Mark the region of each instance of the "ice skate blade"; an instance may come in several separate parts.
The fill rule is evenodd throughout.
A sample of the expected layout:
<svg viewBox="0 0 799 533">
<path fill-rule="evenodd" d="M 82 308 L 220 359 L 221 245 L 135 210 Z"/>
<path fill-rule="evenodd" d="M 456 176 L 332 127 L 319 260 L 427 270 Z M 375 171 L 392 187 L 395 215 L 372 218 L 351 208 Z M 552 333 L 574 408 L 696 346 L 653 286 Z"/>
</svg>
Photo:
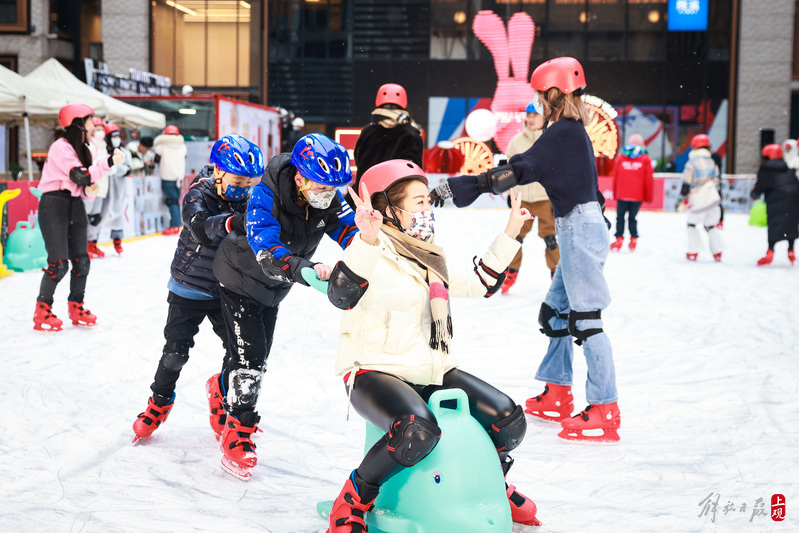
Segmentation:
<svg viewBox="0 0 799 533">
<path fill-rule="evenodd" d="M 88 323 L 74 320 L 73 319 L 72 324 L 76 326 L 87 327 L 91 328 L 96 326 L 96 322 Z"/>
<path fill-rule="evenodd" d="M 536 411 L 529 409 L 525 409 L 524 412 L 529 415 L 543 421 L 547 422 L 560 424 L 561 421 L 570 417 L 570 415 L 566 415 L 558 417 L 547 415 L 547 411 Z"/>
<path fill-rule="evenodd" d="M 223 469 L 228 473 L 237 478 L 244 481 L 248 481 L 252 475 L 252 468 L 248 467 L 243 467 L 236 464 L 231 461 L 226 457 L 222 456 L 221 465 Z"/>
<path fill-rule="evenodd" d="M 619 437 L 616 429 L 602 429 L 603 433 L 602 435 L 584 435 L 583 430 L 563 429 L 558 435 L 560 438 L 570 442 L 582 444 L 615 445 L 620 441 L 620 437 Z"/>
<path fill-rule="evenodd" d="M 51 327 L 48 328 L 42 327 L 42 324 L 35 324 L 33 328 L 34 330 L 48 333 L 52 333 L 62 331 L 63 328 L 61 326 Z"/>
</svg>

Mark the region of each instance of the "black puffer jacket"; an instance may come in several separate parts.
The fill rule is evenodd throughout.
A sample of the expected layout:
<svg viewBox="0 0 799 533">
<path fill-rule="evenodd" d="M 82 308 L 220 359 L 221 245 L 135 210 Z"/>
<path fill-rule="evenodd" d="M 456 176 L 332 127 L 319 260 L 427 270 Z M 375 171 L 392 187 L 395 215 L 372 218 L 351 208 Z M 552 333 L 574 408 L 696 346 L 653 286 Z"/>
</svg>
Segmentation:
<svg viewBox="0 0 799 533">
<path fill-rule="evenodd" d="M 799 231 L 797 227 L 799 223 L 799 183 L 794 170 L 789 168 L 783 159 L 775 159 L 764 162 L 758 171 L 756 184 L 751 193 L 752 199 L 764 194 L 767 208 L 768 234 L 768 240 L 773 243 L 786 239 L 791 240 L 799 238 Z"/>
<path fill-rule="evenodd" d="M 172 277 L 178 282 L 190 288 L 201 291 L 212 296 L 218 297 L 218 282 L 213 273 L 213 263 L 219 244 L 228 233 L 227 220 L 237 214 L 243 214 L 246 210 L 247 201 L 232 202 L 224 199 L 217 194 L 213 176 L 213 166 L 209 165 L 202 169 L 193 181 L 183 200 L 182 213 L 183 226 L 171 266 Z"/>
<path fill-rule="evenodd" d="M 233 234 L 223 240 L 214 263 L 214 272 L 218 280 L 226 289 L 253 299 L 266 306 L 276 306 L 285 298 L 292 286 L 292 281 L 301 281 L 299 274 L 301 268 L 314 265 L 310 260 L 325 233 L 344 248 L 348 245 L 358 230 L 354 222 L 354 214 L 338 194 L 327 209 L 316 209 L 301 201 L 299 206 L 294 177 L 297 171 L 290 163 L 290 154 L 281 154 L 271 159 L 261 182 L 253 189 L 247 209 L 247 237 Z M 274 258 L 273 264 L 268 265 L 272 276 L 267 276 L 255 257 L 260 250 L 268 251 Z"/>
</svg>

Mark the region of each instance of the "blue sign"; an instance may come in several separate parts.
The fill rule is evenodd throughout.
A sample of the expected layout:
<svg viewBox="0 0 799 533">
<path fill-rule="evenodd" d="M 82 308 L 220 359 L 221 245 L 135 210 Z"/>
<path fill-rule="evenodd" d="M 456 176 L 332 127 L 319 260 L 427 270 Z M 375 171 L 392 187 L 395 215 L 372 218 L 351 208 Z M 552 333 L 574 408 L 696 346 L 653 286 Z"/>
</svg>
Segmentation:
<svg viewBox="0 0 799 533">
<path fill-rule="evenodd" d="M 709 0 L 669 0 L 668 5 L 668 31 L 706 31 L 708 24 Z"/>
</svg>

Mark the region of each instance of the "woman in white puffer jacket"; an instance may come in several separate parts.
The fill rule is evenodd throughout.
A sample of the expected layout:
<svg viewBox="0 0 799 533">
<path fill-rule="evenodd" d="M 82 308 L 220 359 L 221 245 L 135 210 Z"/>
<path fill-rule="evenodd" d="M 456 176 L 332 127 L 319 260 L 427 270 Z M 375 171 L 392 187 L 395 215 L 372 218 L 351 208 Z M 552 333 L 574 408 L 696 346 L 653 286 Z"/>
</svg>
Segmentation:
<svg viewBox="0 0 799 533">
<path fill-rule="evenodd" d="M 511 214 L 505 231 L 497 236 L 481 260 L 458 268 L 447 264 L 443 250 L 433 242 L 433 216 L 428 191 L 428 181 L 421 168 L 408 160 L 390 160 L 371 167 L 360 179 L 361 201 L 353 190 L 349 192 L 358 205 L 355 218 L 359 231 L 331 275 L 329 294 L 338 307 L 346 309 L 342 321 L 336 370 L 345 380 L 351 403 L 359 414 L 386 434 L 369 450 L 358 468 L 352 472 L 329 514 L 330 533 L 366 531 L 362 514 L 371 508 L 382 483 L 403 469 L 417 464 L 436 447 L 441 431 L 426 401 L 438 389 L 460 388 L 468 395 L 471 414 L 485 428 L 496 447 L 499 460 L 506 474 L 512 463 L 509 452 L 520 444 L 527 430 L 523 409 L 505 394 L 480 379 L 459 369 L 450 349 L 452 330 L 448 296 L 489 297 L 501 288 L 505 270 L 521 245 L 515 240 L 524 222 L 532 216 L 520 206 L 521 196 L 513 196 Z M 537 525 L 535 504 L 510 485 L 506 488 L 514 522 Z"/>
</svg>

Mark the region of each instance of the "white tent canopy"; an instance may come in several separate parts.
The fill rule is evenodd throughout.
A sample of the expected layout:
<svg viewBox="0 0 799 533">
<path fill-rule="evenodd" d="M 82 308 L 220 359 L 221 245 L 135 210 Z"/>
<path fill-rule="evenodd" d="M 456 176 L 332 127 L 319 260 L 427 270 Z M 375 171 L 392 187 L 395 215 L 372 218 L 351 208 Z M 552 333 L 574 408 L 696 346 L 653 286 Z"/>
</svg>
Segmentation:
<svg viewBox="0 0 799 533">
<path fill-rule="evenodd" d="M 144 109 L 116 99 L 88 86 L 77 78 L 55 59 L 51 57 L 24 78 L 43 88 L 58 88 L 59 93 L 79 98 L 76 101 L 90 105 L 99 116 L 105 117 L 108 121 L 127 124 L 134 126 L 147 126 L 162 129 L 166 123 L 165 116 L 161 113 Z"/>
</svg>

